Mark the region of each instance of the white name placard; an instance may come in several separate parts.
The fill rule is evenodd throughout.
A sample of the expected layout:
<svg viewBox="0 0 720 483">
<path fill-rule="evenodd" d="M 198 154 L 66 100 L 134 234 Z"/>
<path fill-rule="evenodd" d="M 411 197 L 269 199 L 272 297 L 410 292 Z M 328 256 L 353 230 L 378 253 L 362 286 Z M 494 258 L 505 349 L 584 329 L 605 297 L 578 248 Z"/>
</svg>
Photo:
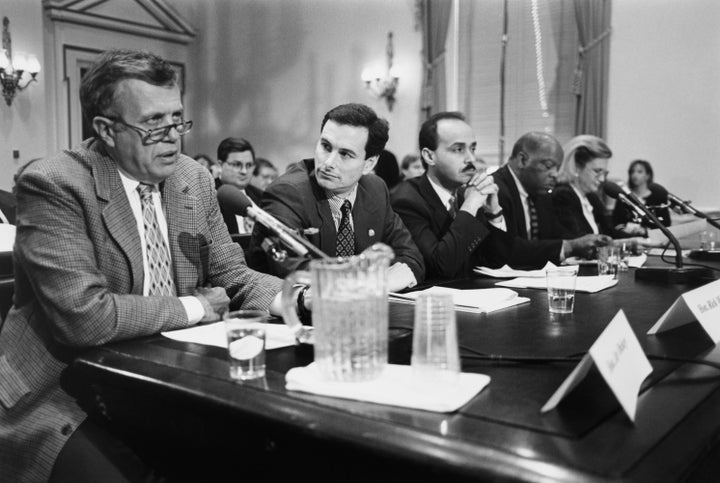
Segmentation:
<svg viewBox="0 0 720 483">
<path fill-rule="evenodd" d="M 703 286 L 687 292 L 679 297 L 675 302 L 660 318 L 647 333 L 654 334 L 678 327 L 697 320 L 715 344 L 720 340 L 720 279 Z"/>
<path fill-rule="evenodd" d="M 573 371 L 563 382 L 542 408 L 540 412 L 546 412 L 554 409 L 567 394 L 584 379 L 593 364 L 597 367 L 599 372 L 610 388 L 630 420 L 634 423 L 639 390 L 643 381 L 652 371 L 652 367 L 644 353 L 637 338 L 631 328 L 623 311 L 621 309 L 608 325 Z"/>
</svg>

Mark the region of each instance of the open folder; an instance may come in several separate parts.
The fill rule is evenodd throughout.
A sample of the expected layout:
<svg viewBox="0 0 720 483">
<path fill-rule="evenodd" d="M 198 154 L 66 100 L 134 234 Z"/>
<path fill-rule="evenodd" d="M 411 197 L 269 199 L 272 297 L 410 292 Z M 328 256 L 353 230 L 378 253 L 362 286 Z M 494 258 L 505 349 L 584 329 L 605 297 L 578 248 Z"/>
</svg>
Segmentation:
<svg viewBox="0 0 720 483">
<path fill-rule="evenodd" d="M 444 287 L 434 286 L 425 290 L 402 294 L 394 293 L 389 294 L 390 300 L 405 301 L 409 303 L 414 303 L 418 296 L 423 293 L 436 293 L 438 294 L 447 293 L 452 295 L 456 310 L 478 313 L 488 313 L 508 307 L 524 303 L 529 302 L 529 298 L 521 297 L 513 290 L 502 288 L 474 289 L 456 289 Z"/>
</svg>

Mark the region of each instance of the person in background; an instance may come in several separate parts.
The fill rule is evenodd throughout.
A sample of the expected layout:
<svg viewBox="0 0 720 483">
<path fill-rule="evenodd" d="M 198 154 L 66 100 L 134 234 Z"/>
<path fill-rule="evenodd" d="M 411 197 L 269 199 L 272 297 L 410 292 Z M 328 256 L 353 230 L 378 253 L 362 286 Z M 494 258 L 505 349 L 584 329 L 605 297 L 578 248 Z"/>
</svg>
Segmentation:
<svg viewBox="0 0 720 483">
<path fill-rule="evenodd" d="M 295 163 L 265 190 L 260 207 L 286 225 L 297 230 L 322 251 L 331 257 L 356 255 L 378 242 L 388 245 L 396 255 L 389 271 L 389 290 L 396 291 L 414 286 L 423 280 L 425 268 L 422 257 L 401 219 L 391 208 L 387 186 L 372 171 L 388 139 L 388 124 L 366 105 L 352 103 L 340 105 L 327 112 L 322 121 L 320 136 L 316 145 L 314 158 Z M 273 238 L 257 223 L 251 240 L 249 262 L 252 266 L 283 277 L 294 270 L 307 268 L 308 260 L 289 253 L 285 260 L 279 261 L 264 253 L 262 246 L 266 238 Z"/>
<path fill-rule="evenodd" d="M 552 195 L 555 212 L 564 230 L 564 236 L 577 237 L 588 234 L 602 234 L 621 239 L 623 234 L 614 229 L 609 222 L 604 205 L 600 197 L 600 191 L 606 178 L 609 160 L 613 153 L 603 139 L 593 135 L 579 135 L 571 139 L 563 146 L 564 158 L 558 174 L 558 184 L 554 189 Z"/>
<path fill-rule="evenodd" d="M 268 185 L 278 177 L 278 170 L 270 161 L 264 158 L 258 158 L 257 157 L 252 179 L 250 180 L 250 184 L 261 191 L 264 191 Z"/>
<path fill-rule="evenodd" d="M 262 196 L 262 191 L 250 184 L 256 164 L 254 149 L 247 139 L 229 137 L 222 140 L 217 149 L 217 157 L 222 167 L 221 176 L 216 182 L 216 189 L 223 185 L 230 185 L 241 191 L 253 204 L 258 205 Z M 226 206 L 223 198 L 218 198 L 221 213 L 229 232 L 233 234 L 251 234 L 255 222 L 248 217 L 244 217 L 236 213 L 233 206 Z"/>
<path fill-rule="evenodd" d="M 506 261 L 512 249 L 512 240 L 507 233 L 502 210 L 497 195 L 498 188 L 492 177 L 485 173 L 486 166 L 475 158 L 476 139 L 472 129 L 460 112 L 440 112 L 430 117 L 421 127 L 419 135 L 419 149 L 428 168 L 426 174 L 404 181 L 391 194 L 392 205 L 410 231 L 416 244 L 424 257 L 427 279 L 446 279 L 470 276 L 475 266 L 482 265 L 500 268 Z"/>
<path fill-rule="evenodd" d="M 403 159 L 401 163 L 401 175 L 403 180 L 411 179 L 417 177 L 421 176 L 426 172 L 426 167 L 421 157 L 417 155 L 411 154 L 407 154 Z"/>
<path fill-rule="evenodd" d="M 549 193 L 556 185 L 559 166 L 563 159 L 563 148 L 553 136 L 542 132 L 528 132 L 516 141 L 507 164 L 494 172 L 493 176 L 499 188 L 499 198 L 506 222 L 508 231 L 513 238 L 513 248 L 508 265 L 517 268 L 540 268 L 549 261 L 558 264 L 572 256 L 591 258 L 594 254 L 596 247 L 611 243 L 611 238 L 605 235 L 594 234 L 573 238 L 563 238 L 563 229 L 554 212 L 552 199 Z"/>
<path fill-rule="evenodd" d="M 668 207 L 668 192 L 664 187 L 654 182 L 654 175 L 652 165 L 647 161 L 638 159 L 633 161 L 628 168 L 628 181 L 627 186 L 631 192 L 635 194 L 665 226 L 671 226 L 671 216 Z M 654 223 L 646 217 L 639 218 L 635 215 L 634 211 L 621 202 L 617 202 L 612 213 L 612 222 L 615 229 L 631 236 L 647 236 L 647 228 L 655 228 Z"/>
<path fill-rule="evenodd" d="M 400 172 L 397 159 L 393 153 L 387 150 L 383 150 L 380 154 L 373 170 L 375 174 L 384 180 L 388 190 L 392 190 L 401 180 L 400 176 Z"/>
<path fill-rule="evenodd" d="M 174 67 L 154 54 L 128 50 L 109 50 L 100 55 L 82 79 L 80 90 L 81 110 L 94 129 L 94 137 L 53 157 L 29 163 L 17 178 L 17 241 L 14 248 L 15 298 L 0 334 L 0 473 L 2 481 L 147 481 L 157 475 L 101 418 L 89 417 L 59 383 L 69 363 L 80 353 L 104 344 L 191 326 L 201 321 L 215 321 L 228 307 L 267 310 L 279 315 L 281 279 L 248 269 L 240 247 L 232 241 L 222 221 L 208 171 L 181 151 L 180 138 L 191 130 L 192 121 L 185 119 Z"/>
<path fill-rule="evenodd" d="M 213 162 L 209 156 L 201 153 L 199 153 L 194 156 L 195 160 L 209 171 L 211 171 L 211 167 L 213 164 Z"/>
</svg>

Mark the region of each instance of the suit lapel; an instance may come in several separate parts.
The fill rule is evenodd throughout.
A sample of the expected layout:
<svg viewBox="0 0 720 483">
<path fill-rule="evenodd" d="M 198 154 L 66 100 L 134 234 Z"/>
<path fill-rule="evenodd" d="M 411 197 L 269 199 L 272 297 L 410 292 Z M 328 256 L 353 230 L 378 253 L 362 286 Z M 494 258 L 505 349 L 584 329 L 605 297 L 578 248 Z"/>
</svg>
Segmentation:
<svg viewBox="0 0 720 483">
<path fill-rule="evenodd" d="M 326 194 L 317 182 L 314 171 L 314 164 L 313 160 L 305 160 L 304 163 L 307 170 L 315 202 L 315 207 L 317 216 L 320 220 L 320 237 L 319 235 L 320 244 L 319 248 L 325 253 L 330 256 L 335 256 L 336 250 L 336 242 L 337 230 L 334 223 Z"/>
<path fill-rule="evenodd" d="M 104 204 L 102 211 L 103 221 L 110 237 L 114 239 L 127 258 L 132 276 L 131 285 L 131 293 L 142 294 L 143 278 L 143 264 L 141 242 L 136 222 L 123 187 L 121 179 L 116 166 L 110 157 L 98 151 L 100 143 L 96 143 L 96 154 L 93 164 L 93 171 L 96 187 L 96 195 Z"/>
<path fill-rule="evenodd" d="M 439 226 L 435 228 L 437 232 L 443 231 L 440 229 L 447 224 L 452 222 L 451 216 L 430 183 L 429 180 L 425 174 L 420 180 L 418 184 L 418 189 L 421 196 L 428 204 L 429 209 L 431 213 L 430 220 L 433 223 L 441 222 Z M 458 200 L 458 206 L 462 206 L 460 200 Z"/>
<path fill-rule="evenodd" d="M 376 199 L 365 187 L 361 181 L 358 185 L 357 196 L 353 206 L 352 215 L 357 249 L 361 251 L 370 246 L 374 243 L 382 240 L 382 234 L 380 228 L 383 218 L 379 204 Z M 359 205 L 362 208 L 356 209 Z M 373 229 L 378 226 L 378 230 Z"/>
<path fill-rule="evenodd" d="M 198 212 L 198 201 L 196 197 L 191 195 L 189 185 L 180 177 L 177 171 L 163 183 L 161 191 L 168 230 L 168 236 L 173 264 L 173 270 L 176 287 L 179 296 L 188 294 L 196 285 L 198 278 L 197 267 L 200 262 L 200 247 L 201 241 L 192 233 L 187 232 L 188 227 L 193 227 L 193 232 L 198 226 L 198 221 L 196 217 Z M 206 239 L 203 245 L 211 243 Z"/>
<path fill-rule="evenodd" d="M 517 234 L 521 237 L 527 239 L 527 232 L 525 215 L 519 191 L 516 184 L 513 176 L 510 172 L 510 168 L 507 164 L 497 172 L 499 177 L 500 177 L 509 191 L 511 204 L 512 204 L 512 218 L 514 221 Z"/>
</svg>

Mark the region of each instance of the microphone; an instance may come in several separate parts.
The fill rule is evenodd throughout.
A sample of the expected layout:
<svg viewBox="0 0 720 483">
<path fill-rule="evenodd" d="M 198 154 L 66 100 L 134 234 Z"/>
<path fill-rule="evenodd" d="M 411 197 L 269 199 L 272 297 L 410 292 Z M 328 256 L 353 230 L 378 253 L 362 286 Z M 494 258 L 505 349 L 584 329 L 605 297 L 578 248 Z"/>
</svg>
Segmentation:
<svg viewBox="0 0 720 483">
<path fill-rule="evenodd" d="M 709 269 L 692 267 L 683 267 L 681 247 L 677 239 L 668 228 L 663 225 L 652 211 L 647 208 L 632 192 L 626 193 L 616 184 L 606 180 L 603 186 L 604 192 L 612 198 L 618 199 L 635 210 L 641 211 L 657 226 L 672 244 L 675 250 L 675 268 L 657 267 L 645 267 L 637 268 L 635 274 L 636 280 L 643 280 L 682 284 L 700 280 L 712 279 L 712 274 Z"/>
<path fill-rule="evenodd" d="M 217 195 L 218 199 L 224 206 L 229 207 L 232 212 L 244 216 L 249 217 L 265 227 L 280 239 L 287 247 L 300 256 L 307 256 L 311 255 L 317 258 L 329 258 L 325 253 L 300 236 L 293 230 L 285 225 L 268 213 L 253 204 L 243 192 L 237 187 L 230 185 L 221 185 L 217 191 Z"/>
<path fill-rule="evenodd" d="M 713 219 L 706 214 L 694 208 L 690 203 L 690 201 L 685 201 L 673 194 L 668 191 L 667 198 L 671 204 L 680 208 L 686 213 L 690 213 L 699 218 L 704 219 L 710 224 L 715 227 L 720 229 L 720 224 L 718 224 L 716 220 Z"/>
</svg>

